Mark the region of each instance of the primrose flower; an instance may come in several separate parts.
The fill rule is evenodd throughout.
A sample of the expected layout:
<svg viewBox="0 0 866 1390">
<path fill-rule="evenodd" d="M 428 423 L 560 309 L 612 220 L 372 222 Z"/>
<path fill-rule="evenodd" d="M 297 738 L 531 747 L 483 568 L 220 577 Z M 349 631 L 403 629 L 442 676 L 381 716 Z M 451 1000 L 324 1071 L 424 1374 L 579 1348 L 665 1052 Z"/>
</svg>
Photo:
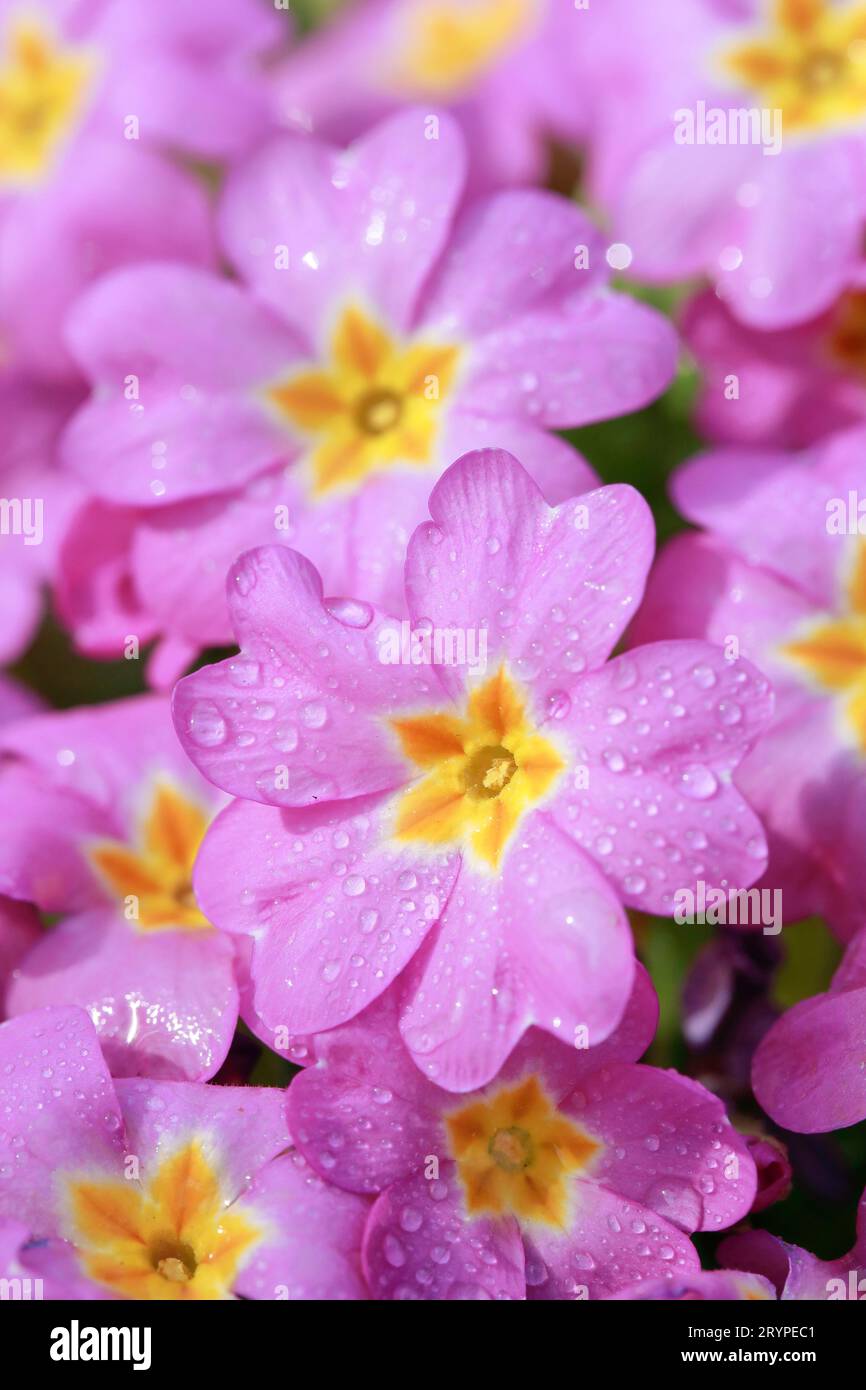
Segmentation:
<svg viewBox="0 0 866 1390">
<path fill-rule="evenodd" d="M 749 883 L 766 862 L 760 824 L 731 784 L 732 769 L 769 716 L 768 684 L 745 662 L 730 662 L 706 642 L 662 643 L 606 662 L 639 602 L 654 543 L 650 515 L 640 495 L 625 486 L 602 488 L 552 509 L 518 461 L 504 452 L 484 449 L 448 468 L 429 500 L 433 521 L 418 528 L 408 547 L 405 582 L 417 655 L 398 652 L 400 627 L 363 602 L 323 599 L 320 576 L 303 556 L 279 546 L 242 556 L 229 577 L 229 594 L 241 655 L 180 681 L 173 700 L 183 746 L 204 775 L 240 799 L 220 815 L 203 843 L 196 870 L 196 893 L 211 921 L 253 939 L 250 972 L 256 1008 L 266 1028 L 304 1034 L 328 1029 L 354 1016 L 400 976 L 401 1032 L 418 1065 L 450 1089 L 467 1090 L 490 1081 L 531 1022 L 565 1039 L 603 1040 L 622 1016 L 634 968 L 625 906 L 671 914 L 676 891 L 697 881 Z M 458 643 L 437 657 L 437 635 Z"/>
<path fill-rule="evenodd" d="M 851 1252 L 833 1261 L 824 1261 L 796 1245 L 787 1243 L 763 1230 L 747 1230 L 727 1237 L 719 1248 L 718 1257 L 723 1264 L 734 1265 L 765 1277 L 773 1284 L 781 1300 L 862 1301 L 866 1295 L 866 1191 L 858 1206 L 856 1240 Z"/>
<path fill-rule="evenodd" d="M 641 279 L 668 282 L 706 273 L 738 319 L 764 330 L 786 327 L 820 315 L 860 276 L 865 212 L 861 171 L 866 145 L 866 4 L 861 0 L 744 0 L 736 5 L 709 0 L 667 0 L 664 5 L 646 5 L 643 0 L 614 0 L 591 8 L 574 61 L 580 63 L 594 113 L 589 156 L 591 192 L 596 202 L 610 211 L 616 235 L 632 250 L 632 270 Z"/>
<path fill-rule="evenodd" d="M 596 481 L 585 462 L 552 431 L 633 410 L 663 390 L 675 371 L 675 334 L 661 315 L 605 288 L 607 269 L 600 237 L 577 206 L 548 192 L 506 192 L 462 206 L 465 142 L 451 119 L 409 110 L 378 126 L 345 153 L 308 138 L 286 135 L 231 175 L 219 216 L 223 248 L 242 284 L 173 264 L 140 265 L 107 278 L 79 303 L 70 321 L 68 340 L 95 393 L 73 420 L 62 445 L 65 463 L 106 511 L 84 534 L 70 538 L 63 610 L 81 642 L 94 637 L 97 654 L 117 654 L 98 627 L 109 576 L 120 566 L 145 618 L 191 653 L 231 637 L 222 584 L 226 568 L 242 551 L 267 542 L 289 543 L 317 563 L 330 593 L 359 593 L 401 611 L 400 569 L 408 535 L 423 517 L 431 484 L 458 455 L 485 444 L 511 448 L 523 458 L 550 502 L 560 501 Z M 101 545 L 92 543 L 99 526 L 110 532 Z"/>
<path fill-rule="evenodd" d="M 757 331 L 737 321 L 717 296 L 710 292 L 700 294 L 688 305 L 681 327 L 687 345 L 703 373 L 703 386 L 696 411 L 700 430 L 710 440 L 720 443 L 797 449 L 817 443 L 831 433 L 866 421 L 866 291 L 857 288 L 847 291 L 830 309 L 810 321 L 775 331 Z"/>
<path fill-rule="evenodd" d="M 368 1202 L 326 1186 L 290 1148 L 283 1093 L 276 1088 L 206 1086 L 197 1083 L 132 1079 L 111 1081 L 91 1022 L 80 1009 L 55 1007 L 35 1011 L 0 1026 L 0 1218 L 19 1223 L 6 1237 L 31 1239 L 18 1247 L 18 1258 L 32 1276 L 45 1276 L 64 1297 L 89 1297 L 173 1301 L 229 1299 L 366 1298 L 358 1254 Z"/>
<path fill-rule="evenodd" d="M 162 156 L 166 146 L 206 160 L 238 154 L 269 126 L 268 105 L 256 73 L 256 59 L 280 34 L 279 18 L 253 0 L 218 0 L 208 6 L 206 42 L 202 40 L 202 8 L 193 0 L 131 7 L 123 0 L 88 6 L 60 6 L 50 0 L 0 0 L 0 323 L 24 364 L 49 379 L 68 376 L 73 369 L 60 337 L 64 313 L 80 289 L 105 270 L 157 254 L 197 262 L 210 261 L 211 245 L 207 200 L 195 180 Z"/>
<path fill-rule="evenodd" d="M 637 1280 L 681 1277 L 700 1268 L 686 1232 L 723 1228 L 747 1213 L 755 1190 L 755 1169 L 742 1140 L 729 1125 L 721 1102 L 694 1081 L 633 1062 L 652 1038 L 658 1009 L 648 979 L 640 970 L 622 1027 L 598 1048 L 577 1049 L 530 1029 L 490 1087 L 457 1097 L 422 1077 L 394 1041 L 395 1011 L 388 996 L 360 1019 L 317 1040 L 317 1060 L 288 1087 L 288 1117 L 296 1144 L 315 1170 L 349 1191 L 379 1194 L 365 1228 L 362 1257 L 371 1294 L 379 1299 L 480 1297 L 599 1298 Z"/>
<path fill-rule="evenodd" d="M 176 743 L 166 702 L 156 697 L 141 697 L 95 708 L 37 715 L 0 730 L 0 815 L 4 828 L 0 853 L 0 892 L 60 919 L 18 959 L 4 1000 L 9 1017 L 49 1004 L 74 1003 L 89 1010 L 114 1073 L 195 1080 L 212 1076 L 224 1058 L 234 1033 L 238 1004 L 231 942 L 213 929 L 196 904 L 191 885 L 193 862 L 206 827 L 222 798 L 193 771 Z"/>
<path fill-rule="evenodd" d="M 588 107 L 568 61 L 573 47 L 579 44 L 587 16 L 570 0 L 370 0 L 343 9 L 296 47 L 274 72 L 274 91 L 280 119 L 327 138 L 348 139 L 406 101 L 446 106 L 459 121 L 468 141 L 473 184 L 512 184 L 543 181 L 547 163 L 546 143 L 554 138 L 571 144 L 584 133 Z"/>
<path fill-rule="evenodd" d="M 753 1061 L 753 1084 L 756 1098 L 772 1119 L 786 1129 L 806 1133 L 824 1132 L 853 1125 L 866 1118 L 866 1070 L 863 1057 L 866 1050 L 866 928 L 854 936 L 827 992 L 795 1004 L 771 1027 L 758 1048 Z"/>
<path fill-rule="evenodd" d="M 633 635 L 634 640 L 703 636 L 753 660 L 774 682 L 777 719 L 737 769 L 736 784 L 760 815 L 769 835 L 770 865 L 764 884 L 781 891 L 786 922 L 820 914 L 847 940 L 863 923 L 859 902 L 864 890 L 864 824 L 860 811 L 866 797 L 866 530 L 861 497 L 866 495 L 866 430 L 847 431 L 798 456 L 761 450 L 717 450 L 684 466 L 675 477 L 671 489 L 679 510 L 705 533 L 674 538 L 658 558 Z"/>
</svg>

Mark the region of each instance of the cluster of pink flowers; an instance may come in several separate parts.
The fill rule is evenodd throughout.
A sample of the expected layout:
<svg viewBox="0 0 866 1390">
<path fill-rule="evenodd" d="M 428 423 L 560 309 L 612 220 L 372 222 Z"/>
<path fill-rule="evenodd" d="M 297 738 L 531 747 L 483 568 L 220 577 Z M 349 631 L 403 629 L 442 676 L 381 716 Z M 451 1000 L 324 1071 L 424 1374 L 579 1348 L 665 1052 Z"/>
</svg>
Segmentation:
<svg viewBox="0 0 866 1390">
<path fill-rule="evenodd" d="M 33 1279 L 54 1299 L 826 1299 L 855 1296 L 866 1265 L 866 1195 L 852 1253 L 829 1261 L 771 1233 L 761 1215 L 799 1190 L 796 1144 L 866 1118 L 866 0 L 359 0 L 304 35 L 268 0 L 106 0 L 0 0 L 0 1193 L 0 1278 Z M 655 552 L 655 403 L 699 370 L 692 422 L 705 447 L 673 471 L 669 494 L 683 526 Z M 652 934 L 709 927 L 682 994 L 660 1002 L 680 1017 L 681 1071 L 659 1045 Z M 793 926 L 806 920 L 832 964 L 783 1008 L 773 986 Z M 597 471 L 578 446 L 647 407 L 640 453 Z"/>
</svg>

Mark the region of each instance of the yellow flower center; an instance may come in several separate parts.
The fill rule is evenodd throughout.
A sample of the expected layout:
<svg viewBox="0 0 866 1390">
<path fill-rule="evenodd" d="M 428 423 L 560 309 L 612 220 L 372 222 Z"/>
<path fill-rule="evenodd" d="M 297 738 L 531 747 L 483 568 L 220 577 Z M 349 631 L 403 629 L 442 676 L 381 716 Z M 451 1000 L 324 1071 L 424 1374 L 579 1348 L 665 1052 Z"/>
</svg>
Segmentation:
<svg viewBox="0 0 866 1390">
<path fill-rule="evenodd" d="M 866 753 L 866 544 L 859 542 L 846 593 L 848 611 L 839 615 L 821 617 L 811 622 L 806 629 L 783 645 L 781 653 L 823 690 L 831 692 L 841 699 L 845 714 L 862 750 Z"/>
<path fill-rule="evenodd" d="M 121 1296 L 138 1300 L 211 1300 L 228 1298 L 242 1261 L 264 1234 L 260 1225 L 237 1204 L 227 1208 L 217 1174 L 205 1154 L 206 1145 L 195 1138 L 163 1161 L 150 1182 L 66 1178 L 71 1229 L 70 1235 L 87 1276 Z"/>
<path fill-rule="evenodd" d="M 558 1111 L 535 1075 L 515 1085 L 503 1087 L 486 1099 L 474 1100 L 444 1116 L 450 1151 L 455 1160 L 470 1216 L 511 1215 L 561 1228 L 567 1224 L 569 1212 L 568 1179 L 587 1171 L 602 1147 L 600 1142 Z"/>
<path fill-rule="evenodd" d="M 370 474 L 398 466 L 423 466 L 432 463 L 443 401 L 453 382 L 460 350 L 454 346 L 418 343 L 400 344 L 357 307 L 351 306 L 340 315 L 332 341 L 333 364 L 326 369 L 305 370 L 265 390 L 265 401 L 280 419 L 299 429 L 310 441 L 311 491 L 314 498 L 339 490 L 350 491 L 361 485 Z"/>
<path fill-rule="evenodd" d="M 167 782 L 157 782 L 141 831 L 140 848 L 113 841 L 99 842 L 90 848 L 90 860 L 103 882 L 113 894 L 123 901 L 129 920 L 145 930 L 173 929 L 202 930 L 211 927 L 197 906 L 192 888 L 192 872 L 196 856 L 209 822 L 208 814 Z"/>
<path fill-rule="evenodd" d="M 539 8 L 535 0 L 453 0 L 449 3 L 431 4 L 424 0 L 409 12 L 393 66 L 393 84 L 405 92 L 449 97 L 461 92 L 495 64 L 507 51 L 523 39 L 537 16 Z"/>
<path fill-rule="evenodd" d="M 526 715 L 524 701 L 504 668 L 470 693 L 465 717 L 439 712 L 391 720 L 406 756 L 427 774 L 400 796 L 397 808 L 395 832 L 398 839 L 440 844 L 457 843 L 465 845 L 482 863 L 495 870 L 523 814 L 549 792 L 564 767 L 563 759 L 552 743 L 538 733 Z"/>
<path fill-rule="evenodd" d="M 44 173 L 82 110 L 95 66 L 91 57 L 58 48 L 51 35 L 38 23 L 24 19 L 12 21 L 0 46 L 0 181 L 33 182 Z"/>
<path fill-rule="evenodd" d="M 866 110 L 866 5 L 859 3 L 836 5 L 827 0 L 773 0 L 771 32 L 730 50 L 723 57 L 724 67 L 736 80 L 754 89 L 762 106 L 782 110 L 785 129 L 793 131 L 846 125 L 861 118 Z"/>
</svg>

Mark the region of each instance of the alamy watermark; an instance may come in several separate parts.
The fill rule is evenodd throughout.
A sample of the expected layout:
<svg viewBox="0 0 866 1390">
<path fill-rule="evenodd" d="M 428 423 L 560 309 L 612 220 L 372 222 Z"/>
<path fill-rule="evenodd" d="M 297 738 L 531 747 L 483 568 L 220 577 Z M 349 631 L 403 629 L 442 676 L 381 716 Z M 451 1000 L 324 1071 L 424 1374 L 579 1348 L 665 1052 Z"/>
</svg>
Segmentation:
<svg viewBox="0 0 866 1390">
<path fill-rule="evenodd" d="M 677 144 L 705 146 L 750 145 L 761 146 L 764 155 L 777 156 L 782 149 L 782 128 L 783 114 L 781 108 L 733 108 L 709 106 L 704 100 L 698 100 L 694 108 L 679 108 L 674 113 L 674 139 Z"/>
<path fill-rule="evenodd" d="M 847 497 L 833 497 L 826 501 L 826 530 L 829 535 L 855 535 L 866 536 L 866 498 L 862 498 L 856 490 L 852 489 L 847 492 Z"/>
<path fill-rule="evenodd" d="M 483 674 L 487 668 L 487 628 L 438 627 L 421 623 L 414 627 L 405 619 L 398 627 L 384 627 L 377 637 L 378 658 L 382 664 L 466 666 L 473 675 Z"/>
<path fill-rule="evenodd" d="M 24 544 L 32 546 L 41 544 L 44 537 L 43 517 L 44 513 L 44 503 L 42 498 L 0 498 L 0 535 L 5 536 L 13 535 L 23 537 Z"/>
<path fill-rule="evenodd" d="M 748 926 L 761 926 L 765 935 L 778 935 L 782 928 L 782 889 L 733 889 L 725 890 L 708 886 L 703 880 L 698 880 L 695 891 L 689 888 L 678 889 L 674 894 L 674 920 L 679 924 L 698 924 Z"/>
</svg>

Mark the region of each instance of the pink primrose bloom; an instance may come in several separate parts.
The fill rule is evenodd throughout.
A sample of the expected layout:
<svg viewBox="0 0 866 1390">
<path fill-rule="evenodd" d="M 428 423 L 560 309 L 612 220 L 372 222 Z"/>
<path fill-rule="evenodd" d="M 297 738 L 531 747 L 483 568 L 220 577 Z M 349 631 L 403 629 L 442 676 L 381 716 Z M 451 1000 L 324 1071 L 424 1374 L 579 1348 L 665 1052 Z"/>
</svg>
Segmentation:
<svg viewBox="0 0 866 1390">
<path fill-rule="evenodd" d="M 623 1013 L 634 969 L 626 907 L 670 915 L 678 890 L 696 891 L 698 881 L 739 888 L 763 872 L 766 850 L 760 823 L 731 782 L 735 766 L 770 717 L 768 683 L 746 662 L 731 662 L 705 642 L 663 642 L 607 661 L 639 603 L 653 548 L 652 517 L 638 493 L 626 486 L 601 488 L 551 509 L 527 472 L 507 453 L 487 449 L 462 458 L 442 476 L 429 501 L 433 521 L 418 527 L 408 547 L 405 584 L 411 619 L 405 627 L 361 601 L 324 598 L 318 571 L 292 549 L 271 546 L 244 555 L 230 573 L 229 596 L 241 655 L 187 677 L 175 688 L 174 716 L 185 749 L 204 775 L 239 799 L 220 815 L 203 843 L 195 886 L 206 915 L 226 930 L 252 938 L 250 972 L 256 1008 L 266 1029 L 306 1035 L 346 1022 L 399 978 L 402 1036 L 420 1067 L 449 1089 L 468 1090 L 489 1081 L 532 1022 L 569 1041 L 585 1030 L 594 1043 L 608 1035 Z"/>
<path fill-rule="evenodd" d="M 723 1104 L 695 1081 L 634 1062 L 652 1038 L 658 1009 L 648 978 L 639 970 L 623 1024 L 600 1046 L 577 1050 L 535 1028 L 527 1033 L 490 1086 L 458 1097 L 423 1078 L 395 1042 L 396 1011 L 389 995 L 356 1021 L 317 1039 L 317 1062 L 295 1077 L 288 1091 L 288 1115 L 295 1142 L 316 1171 L 348 1191 L 379 1194 L 367 1222 L 361 1254 L 371 1294 L 380 1299 L 520 1298 L 549 1299 L 604 1297 L 638 1280 L 687 1278 L 700 1267 L 688 1233 L 725 1228 L 749 1212 L 755 1189 L 755 1169 L 744 1143 L 727 1122 Z"/>
<path fill-rule="evenodd" d="M 0 813 L 4 827 L 0 857 L 0 892 L 15 900 L 20 915 L 35 909 L 60 919 L 18 956 L 6 991 L 5 1008 L 10 1017 L 44 1006 L 71 1002 L 89 1011 L 114 1074 L 197 1080 L 212 1076 L 223 1062 L 234 1032 L 238 1005 L 232 942 L 211 927 L 196 904 L 191 887 L 192 863 L 208 822 L 224 799 L 194 771 L 177 744 L 165 700 L 145 696 L 87 709 L 36 715 L 0 730 Z"/>
<path fill-rule="evenodd" d="M 44 1278 L 46 1297 L 192 1301 L 222 1299 L 362 1299 L 367 1296 L 360 1268 L 360 1242 L 369 1202 L 323 1183 L 291 1147 L 283 1093 L 276 1088 L 215 1087 L 189 1082 L 138 1079 L 112 1080 L 91 1021 L 81 1009 L 50 1007 L 21 1016 L 0 1026 L 0 1260 L 14 1258 L 30 1276 Z"/>
</svg>

